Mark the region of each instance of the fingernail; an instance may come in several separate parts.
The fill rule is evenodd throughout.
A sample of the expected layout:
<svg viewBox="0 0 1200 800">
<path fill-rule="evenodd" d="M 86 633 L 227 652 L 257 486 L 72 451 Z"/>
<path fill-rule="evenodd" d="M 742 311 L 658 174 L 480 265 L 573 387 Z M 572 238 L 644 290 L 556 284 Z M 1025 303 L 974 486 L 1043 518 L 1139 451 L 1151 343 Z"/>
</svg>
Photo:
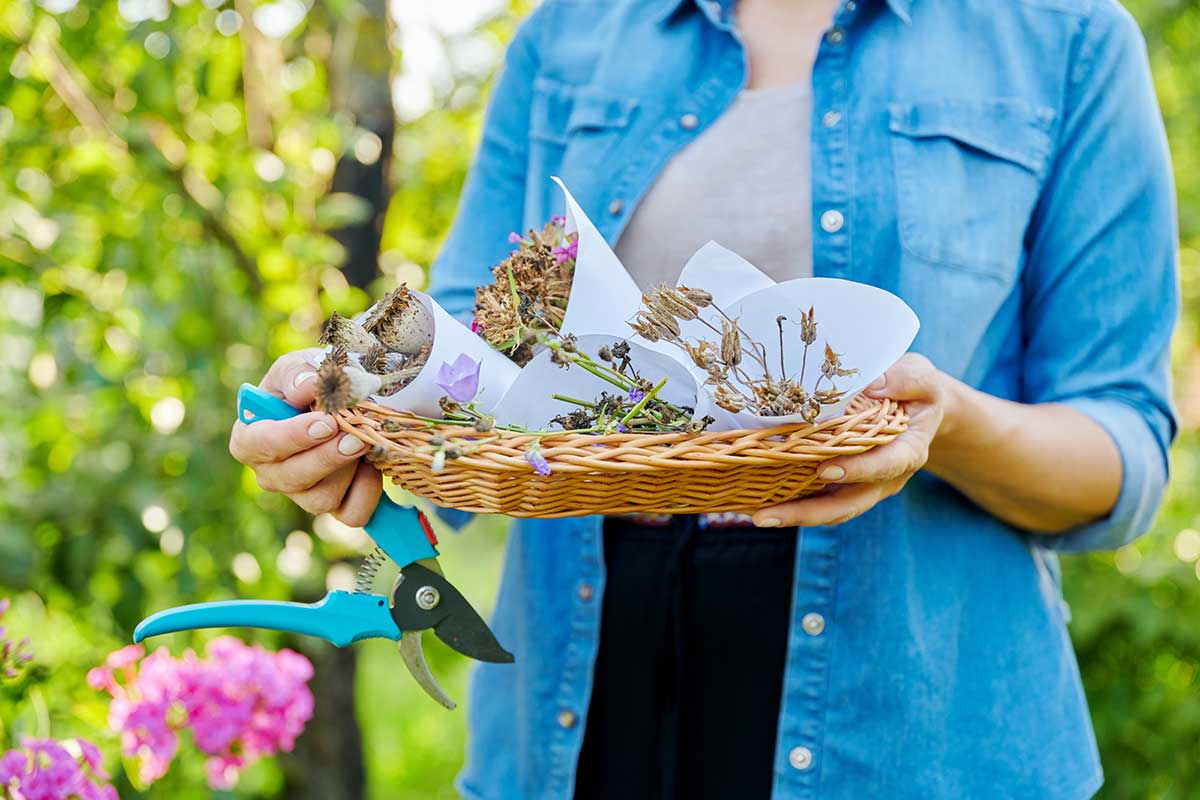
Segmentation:
<svg viewBox="0 0 1200 800">
<path fill-rule="evenodd" d="M 316 421 L 306 430 L 310 438 L 320 440 L 327 438 L 333 434 L 333 429 L 326 421 Z"/>
<path fill-rule="evenodd" d="M 825 467 L 820 473 L 820 477 L 822 480 L 830 482 L 842 479 L 846 475 L 844 468 L 836 465 Z"/>
<path fill-rule="evenodd" d="M 886 375 L 882 375 L 869 385 L 867 390 L 873 392 L 877 392 L 883 389 L 886 385 Z"/>
<path fill-rule="evenodd" d="M 776 518 L 768 517 L 760 520 L 755 523 L 757 527 L 771 528 L 780 527 L 781 521 Z"/>
<path fill-rule="evenodd" d="M 347 434 L 338 442 L 338 449 L 341 454 L 346 455 L 353 455 L 360 452 L 365 448 L 365 444 L 355 436 L 351 434 Z"/>
<path fill-rule="evenodd" d="M 294 386 L 298 387 L 307 381 L 317 376 L 316 373 L 311 371 L 306 371 L 298 374 L 294 379 Z"/>
</svg>

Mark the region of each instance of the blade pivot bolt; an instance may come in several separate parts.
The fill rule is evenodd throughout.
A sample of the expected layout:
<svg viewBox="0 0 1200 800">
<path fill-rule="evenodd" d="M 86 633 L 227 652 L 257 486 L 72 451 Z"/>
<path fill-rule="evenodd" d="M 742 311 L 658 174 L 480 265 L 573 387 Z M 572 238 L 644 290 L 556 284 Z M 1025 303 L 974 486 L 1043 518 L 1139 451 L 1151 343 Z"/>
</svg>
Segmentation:
<svg viewBox="0 0 1200 800">
<path fill-rule="evenodd" d="M 416 604 L 423 610 L 429 611 L 437 607 L 440 601 L 440 595 L 437 589 L 431 586 L 423 586 L 416 591 Z"/>
</svg>

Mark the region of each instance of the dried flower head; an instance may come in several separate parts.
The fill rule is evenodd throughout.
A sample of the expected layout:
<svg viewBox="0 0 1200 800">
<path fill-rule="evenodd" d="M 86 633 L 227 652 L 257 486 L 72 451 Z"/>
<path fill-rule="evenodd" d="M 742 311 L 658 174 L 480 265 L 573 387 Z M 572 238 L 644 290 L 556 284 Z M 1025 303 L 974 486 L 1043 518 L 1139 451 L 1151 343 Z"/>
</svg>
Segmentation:
<svg viewBox="0 0 1200 800">
<path fill-rule="evenodd" d="M 747 400 L 739 393 L 734 392 L 723 386 L 718 386 L 714 392 L 714 399 L 716 404 L 721 408 L 734 413 L 737 413 L 745 410 L 747 406 Z"/>
<path fill-rule="evenodd" d="M 720 347 L 721 360 L 726 364 L 733 367 L 740 365 L 742 357 L 740 330 L 736 324 L 728 320 L 721 320 L 722 331 Z"/>
<path fill-rule="evenodd" d="M 812 305 L 806 314 L 801 313 L 800 329 L 801 327 L 801 340 L 806 345 L 810 345 L 815 342 L 817 325 L 814 314 L 814 309 Z"/>
<path fill-rule="evenodd" d="M 825 349 L 825 357 L 821 369 L 822 373 L 826 378 L 831 380 L 835 377 L 842 377 L 852 375 L 857 373 L 858 369 L 847 369 L 842 367 L 840 354 L 833 351 L 830 345 L 826 342 Z"/>
<path fill-rule="evenodd" d="M 360 355 L 359 361 L 362 367 L 369 372 L 381 375 L 389 371 L 389 352 L 381 343 L 373 346 L 367 351 Z"/>
<path fill-rule="evenodd" d="M 365 353 L 379 341 L 354 322 L 334 312 L 324 325 L 318 343 L 325 345 L 340 345 L 350 352 Z"/>
<path fill-rule="evenodd" d="M 411 294 L 404 283 L 385 296 L 371 311 L 364 324 L 364 330 L 376 337 L 393 351 L 404 353 L 414 353 L 433 339 L 433 319 L 422 303 Z"/>
<path fill-rule="evenodd" d="M 333 360 L 327 358 L 318 366 L 315 390 L 315 404 L 318 409 L 331 414 L 351 406 L 351 388 L 350 379 L 346 374 L 344 368 Z"/>
<path fill-rule="evenodd" d="M 710 293 L 702 289 L 695 289 L 683 286 L 680 286 L 676 289 L 690 302 L 701 309 L 712 305 L 713 297 Z"/>
<path fill-rule="evenodd" d="M 574 234 L 566 235 L 563 224 L 552 221 L 540 231 L 530 230 L 527 238 L 519 237 L 513 242 L 519 246 L 502 262 L 492 270 L 493 282 L 476 290 L 475 316 L 480 335 L 519 364 L 525 364 L 532 356 L 532 347 L 521 347 L 528 331 L 556 334 L 561 326 L 566 310 L 577 251 L 577 241 Z"/>
</svg>

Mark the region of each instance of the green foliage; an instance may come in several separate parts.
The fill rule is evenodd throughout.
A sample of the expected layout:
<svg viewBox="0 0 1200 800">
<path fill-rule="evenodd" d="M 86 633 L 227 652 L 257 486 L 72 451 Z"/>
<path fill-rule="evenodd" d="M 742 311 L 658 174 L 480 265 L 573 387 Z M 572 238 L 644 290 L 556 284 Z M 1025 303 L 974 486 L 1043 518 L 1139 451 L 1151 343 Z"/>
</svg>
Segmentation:
<svg viewBox="0 0 1200 800">
<path fill-rule="evenodd" d="M 318 526 L 284 499 L 262 492 L 225 451 L 235 387 L 258 378 L 276 355 L 312 341 L 319 321 L 332 310 L 353 314 L 368 301 L 341 273 L 345 252 L 330 232 L 372 213 L 359 197 L 331 190 L 335 167 L 343 158 L 372 163 L 387 147 L 347 110 L 345 53 L 369 47 L 398 81 L 400 121 L 391 155 L 392 199 L 384 221 L 378 290 L 402 280 L 420 284 L 449 224 L 478 129 L 487 80 L 527 1 L 509 2 L 507 13 L 466 26 L 429 26 L 401 15 L 391 41 L 348 41 L 347 30 L 384 5 L 374 0 L 319 2 L 291 31 L 270 39 L 229 15 L 254 10 L 254 1 L 8 0 L 0 3 L 0 409 L 0 594 L 17 597 L 6 623 L 32 637 L 40 668 L 0 689 L 0 749 L 26 734 L 98 737 L 116 767 L 116 741 L 104 729 L 105 703 L 82 679 L 152 609 L 202 599 L 309 596 L 323 592 L 328 566 L 355 553 L 335 526 Z M 1072 627 L 1106 769 L 1106 799 L 1171 800 L 1200 794 L 1200 705 L 1194 700 L 1200 668 L 1200 636 L 1188 622 L 1200 612 L 1200 444 L 1195 391 L 1179 393 L 1186 435 L 1174 455 L 1174 488 L 1155 532 L 1120 552 L 1067 558 L 1064 583 L 1074 612 Z M 446 798 L 461 759 L 466 715 L 437 708 L 403 673 L 391 644 L 362 643 L 356 709 L 363 730 L 370 796 L 378 798 Z M 1200 28 L 1200 3 L 1139 1 L 1131 6 L 1144 25 L 1175 158 L 1182 220 L 1181 256 L 1186 312 L 1174 355 L 1181 388 L 1195 389 L 1200 371 L 1200 163 L 1200 60 L 1192 45 Z M 494 588 L 500 541 L 497 520 L 445 538 L 444 566 L 476 601 Z M 207 798 L 199 759 L 183 760 L 147 797 Z M 453 697 L 464 697 L 467 663 L 427 636 L 431 665 Z M 284 777 L 276 762 L 264 762 L 244 775 L 238 796 L 279 797 Z M 442 53 L 433 75 L 412 54 Z M 176 651 L 204 639 L 180 635 L 165 640 Z M 160 18 L 129 21 L 129 9 L 148 9 Z M 400 11 L 443 4 L 398 3 Z M 140 796 L 125 780 L 121 797 Z"/>
</svg>

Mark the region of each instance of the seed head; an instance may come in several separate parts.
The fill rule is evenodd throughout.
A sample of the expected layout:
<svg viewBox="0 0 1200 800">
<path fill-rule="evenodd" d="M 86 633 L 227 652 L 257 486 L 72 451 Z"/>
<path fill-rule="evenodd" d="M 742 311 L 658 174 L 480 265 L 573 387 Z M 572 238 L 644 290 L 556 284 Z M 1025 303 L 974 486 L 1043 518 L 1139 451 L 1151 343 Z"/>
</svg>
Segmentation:
<svg viewBox="0 0 1200 800">
<path fill-rule="evenodd" d="M 350 352 L 365 353 L 373 346 L 378 344 L 378 340 L 354 322 L 334 312 L 324 325 L 318 343 L 325 345 L 340 345 Z"/>
<path fill-rule="evenodd" d="M 681 295 L 696 306 L 702 308 L 710 306 L 713 299 L 711 293 L 701 289 L 696 289 L 680 286 L 676 289 Z"/>
<path fill-rule="evenodd" d="M 740 364 L 742 357 L 740 333 L 738 327 L 727 320 L 722 320 L 722 335 L 720 352 L 722 361 L 728 366 L 735 367 Z"/>
</svg>

